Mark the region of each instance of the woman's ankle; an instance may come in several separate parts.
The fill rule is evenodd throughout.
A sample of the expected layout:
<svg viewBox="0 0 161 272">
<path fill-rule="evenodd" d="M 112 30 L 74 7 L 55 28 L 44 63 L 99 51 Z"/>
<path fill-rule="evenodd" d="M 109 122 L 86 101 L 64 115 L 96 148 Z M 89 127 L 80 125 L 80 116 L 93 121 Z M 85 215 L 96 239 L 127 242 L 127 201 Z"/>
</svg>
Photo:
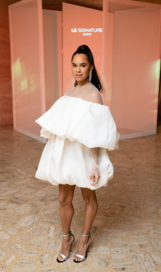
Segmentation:
<svg viewBox="0 0 161 272">
<path fill-rule="evenodd" d="M 88 244 L 89 239 L 90 241 L 90 236 L 85 237 L 81 235 L 80 240 L 79 239 L 80 243 L 86 244 L 87 242 Z"/>
<path fill-rule="evenodd" d="M 63 235 L 63 241 L 69 241 L 70 240 L 70 236 L 64 237 Z"/>
</svg>

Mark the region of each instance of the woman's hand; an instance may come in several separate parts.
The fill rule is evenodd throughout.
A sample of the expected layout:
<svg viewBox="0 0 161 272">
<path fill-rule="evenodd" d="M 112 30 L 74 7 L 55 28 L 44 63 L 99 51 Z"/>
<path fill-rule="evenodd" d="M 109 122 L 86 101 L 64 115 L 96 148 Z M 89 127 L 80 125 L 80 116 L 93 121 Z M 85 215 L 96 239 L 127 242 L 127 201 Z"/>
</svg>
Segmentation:
<svg viewBox="0 0 161 272">
<path fill-rule="evenodd" d="M 90 179 L 92 181 L 90 185 L 94 185 L 97 184 L 100 177 L 100 175 L 99 170 L 97 166 L 93 165 L 91 170 L 91 174 Z"/>
</svg>

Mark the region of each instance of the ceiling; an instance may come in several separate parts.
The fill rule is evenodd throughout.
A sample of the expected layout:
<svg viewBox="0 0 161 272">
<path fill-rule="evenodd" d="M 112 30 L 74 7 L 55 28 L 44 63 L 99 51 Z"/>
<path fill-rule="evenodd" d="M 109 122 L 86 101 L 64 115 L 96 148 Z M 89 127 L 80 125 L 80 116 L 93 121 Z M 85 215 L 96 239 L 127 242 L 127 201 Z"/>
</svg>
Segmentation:
<svg viewBox="0 0 161 272">
<path fill-rule="evenodd" d="M 69 3 L 82 6 L 96 9 L 101 10 L 102 10 L 103 6 L 103 0 L 69 0 L 65 1 L 59 0 L 42 0 L 43 2 L 43 8 L 45 9 L 49 9 L 62 10 L 62 2 Z"/>
<path fill-rule="evenodd" d="M 56 10 L 62 11 L 62 4 L 63 2 L 72 4 L 77 5 L 78 5 L 90 8 L 101 10 L 103 9 L 103 0 L 42 0 L 43 9 Z M 21 1 L 19 0 L 0 0 L 0 4 L 4 3 L 9 5 Z M 109 11 L 112 12 L 116 9 L 118 8 L 118 4 L 120 8 L 118 9 L 122 9 L 120 4 L 112 3 L 111 8 L 109 5 Z M 139 0 L 139 2 L 145 2 L 157 4 L 161 4 L 161 0 Z M 122 6 L 124 6 L 123 10 L 125 7 L 125 5 Z M 135 0 L 136 2 L 138 1 L 136 0 Z M 113 5 L 115 4 L 115 6 Z M 117 4 L 117 8 L 116 6 Z M 127 8 L 128 10 L 128 7 Z"/>
</svg>

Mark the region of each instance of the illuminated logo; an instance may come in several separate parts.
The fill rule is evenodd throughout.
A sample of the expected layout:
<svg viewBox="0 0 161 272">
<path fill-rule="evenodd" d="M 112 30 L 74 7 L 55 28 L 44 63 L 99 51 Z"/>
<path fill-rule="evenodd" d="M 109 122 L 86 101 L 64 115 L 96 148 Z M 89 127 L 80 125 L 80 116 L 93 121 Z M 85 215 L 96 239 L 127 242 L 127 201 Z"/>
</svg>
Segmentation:
<svg viewBox="0 0 161 272">
<path fill-rule="evenodd" d="M 71 32 L 77 32 L 77 28 L 73 28 L 75 29 L 71 28 Z"/>
<path fill-rule="evenodd" d="M 71 32 L 75 33 L 78 32 L 83 34 L 81 35 L 92 35 L 92 33 L 102 33 L 103 31 L 103 29 L 101 28 L 88 28 L 90 29 L 86 28 L 77 28 L 79 29 L 75 28 L 71 28 Z"/>
</svg>

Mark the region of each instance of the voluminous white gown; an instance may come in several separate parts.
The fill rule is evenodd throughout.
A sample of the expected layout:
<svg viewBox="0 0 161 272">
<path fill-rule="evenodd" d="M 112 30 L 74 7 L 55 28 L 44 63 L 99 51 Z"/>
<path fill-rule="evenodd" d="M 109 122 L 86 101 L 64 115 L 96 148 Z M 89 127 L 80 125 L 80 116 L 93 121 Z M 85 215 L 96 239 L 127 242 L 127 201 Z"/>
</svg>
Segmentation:
<svg viewBox="0 0 161 272">
<path fill-rule="evenodd" d="M 79 98 L 81 97 L 68 96 L 69 90 L 65 95 L 58 99 L 50 109 L 38 119 L 35 121 L 42 127 L 41 132 L 41 136 L 47 138 L 48 140 L 44 148 L 35 177 L 42 180 L 48 181 L 54 185 L 63 184 L 76 185 L 79 187 L 87 188 L 94 190 L 107 185 L 109 179 L 113 178 L 114 169 L 108 154 L 108 150 L 112 150 L 118 147 L 119 139 L 120 135 L 117 131 L 115 123 L 108 107 L 102 104 L 96 103 Z M 89 177 L 91 173 L 92 162 L 93 160 L 92 149 L 92 148 L 99 147 L 99 169 L 100 177 L 98 183 L 95 185 L 90 185 L 91 181 Z M 90 83 L 85 87 L 91 88 L 95 91 L 99 91 Z M 82 90 L 82 92 L 88 90 Z"/>
</svg>

